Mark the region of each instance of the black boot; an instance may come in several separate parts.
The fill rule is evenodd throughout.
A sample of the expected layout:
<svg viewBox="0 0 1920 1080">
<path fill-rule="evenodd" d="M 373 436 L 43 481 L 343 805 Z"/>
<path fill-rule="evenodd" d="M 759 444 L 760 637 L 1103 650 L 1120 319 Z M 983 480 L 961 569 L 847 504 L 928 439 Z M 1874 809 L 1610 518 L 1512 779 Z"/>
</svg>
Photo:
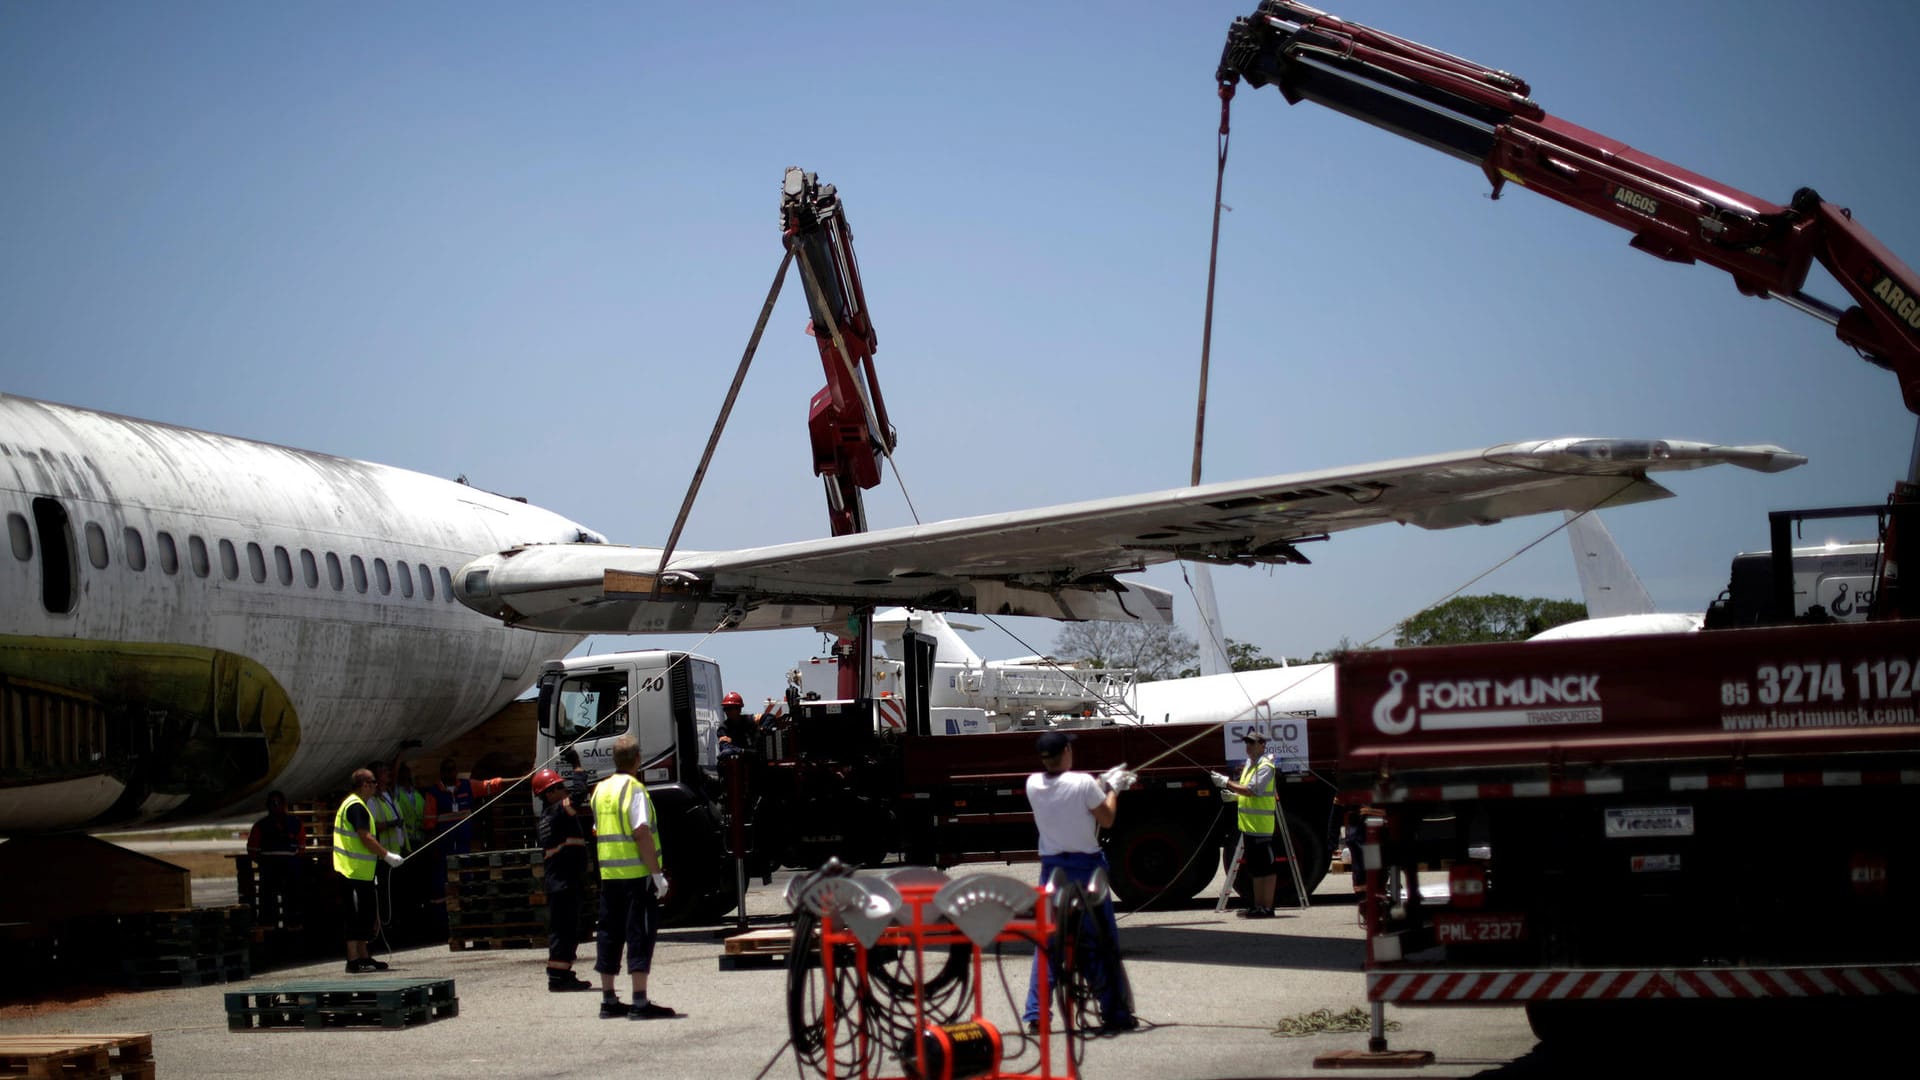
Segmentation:
<svg viewBox="0 0 1920 1080">
<path fill-rule="evenodd" d="M 550 992 L 574 992 L 594 989 L 594 983 L 579 978 L 569 969 L 548 969 L 548 988 Z"/>
</svg>

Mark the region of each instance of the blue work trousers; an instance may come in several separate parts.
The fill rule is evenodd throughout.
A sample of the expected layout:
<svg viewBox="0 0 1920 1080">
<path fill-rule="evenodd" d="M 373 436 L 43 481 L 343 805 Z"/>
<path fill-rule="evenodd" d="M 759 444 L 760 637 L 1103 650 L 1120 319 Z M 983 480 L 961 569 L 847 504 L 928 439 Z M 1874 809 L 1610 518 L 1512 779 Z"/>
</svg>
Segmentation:
<svg viewBox="0 0 1920 1080">
<path fill-rule="evenodd" d="M 1112 1024 L 1132 1018 L 1132 1005 L 1118 951 L 1117 924 L 1111 899 L 1107 897 L 1087 914 L 1091 917 L 1083 925 L 1080 944 L 1081 955 L 1087 959 L 1089 980 L 1097 989 L 1104 1023 Z M 1107 868 L 1103 852 L 1076 853 L 1041 856 L 1041 883 L 1045 883 L 1057 869 L 1065 871 L 1067 877 L 1083 886 L 1090 880 L 1095 870 Z M 1023 1018 L 1027 1022 L 1037 1021 L 1039 1014 L 1038 978 L 1040 958 L 1036 952 Z M 1047 953 L 1049 985 L 1056 998 L 1061 977 L 1059 962 L 1059 933 L 1057 928 Z M 1104 927 L 1107 949 L 1099 946 L 1093 920 Z"/>
</svg>

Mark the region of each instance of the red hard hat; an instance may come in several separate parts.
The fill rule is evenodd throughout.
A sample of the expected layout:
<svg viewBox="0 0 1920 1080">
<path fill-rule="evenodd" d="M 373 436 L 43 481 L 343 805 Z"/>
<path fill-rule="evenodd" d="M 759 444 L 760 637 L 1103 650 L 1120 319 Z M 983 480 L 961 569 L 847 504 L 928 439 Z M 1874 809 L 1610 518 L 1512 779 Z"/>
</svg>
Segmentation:
<svg viewBox="0 0 1920 1080">
<path fill-rule="evenodd" d="M 550 768 L 542 768 L 533 775 L 531 782 L 532 789 L 536 795 L 543 794 L 546 789 L 563 782 L 563 778 L 554 770 Z"/>
<path fill-rule="evenodd" d="M 736 692 L 727 692 L 724 696 L 721 703 L 723 707 L 729 705 L 744 706 L 744 701 L 741 695 Z"/>
</svg>

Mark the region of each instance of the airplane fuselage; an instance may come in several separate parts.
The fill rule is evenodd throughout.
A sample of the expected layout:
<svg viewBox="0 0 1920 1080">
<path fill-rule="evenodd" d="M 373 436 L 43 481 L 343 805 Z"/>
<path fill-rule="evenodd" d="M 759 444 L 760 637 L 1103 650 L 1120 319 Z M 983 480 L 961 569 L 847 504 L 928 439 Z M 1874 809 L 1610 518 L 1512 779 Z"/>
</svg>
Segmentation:
<svg viewBox="0 0 1920 1080">
<path fill-rule="evenodd" d="M 405 470 L 0 394 L 0 663 L 0 833 L 168 817 L 207 816 L 257 806 L 264 790 L 280 787 L 295 801 L 343 786 L 351 768 L 392 754 L 405 738 L 432 745 L 457 736 L 517 696 L 537 675 L 540 661 L 566 653 L 579 638 L 506 628 L 455 601 L 452 572 L 477 555 L 528 543 L 594 540 L 596 535 L 559 515 L 467 486 Z"/>
</svg>

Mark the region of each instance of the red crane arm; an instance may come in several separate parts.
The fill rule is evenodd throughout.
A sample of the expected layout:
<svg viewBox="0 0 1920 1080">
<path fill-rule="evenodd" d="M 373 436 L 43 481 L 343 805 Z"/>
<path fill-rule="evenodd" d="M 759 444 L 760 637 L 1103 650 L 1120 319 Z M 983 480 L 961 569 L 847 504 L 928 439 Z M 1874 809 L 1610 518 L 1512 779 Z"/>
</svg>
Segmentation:
<svg viewBox="0 0 1920 1080">
<path fill-rule="evenodd" d="M 1668 261 L 1706 264 L 1727 272 L 1744 295 L 1777 298 L 1834 326 L 1837 336 L 1869 360 L 1896 373 L 1907 408 L 1920 414 L 1920 278 L 1841 209 L 1804 187 L 1784 206 L 1768 202 L 1631 148 L 1623 143 L 1547 114 L 1530 96 L 1529 84 L 1514 76 L 1285 0 L 1265 0 L 1254 14 L 1233 23 L 1217 74 L 1224 96 L 1242 79 L 1254 87 L 1274 84 L 1290 103 L 1314 101 L 1480 166 L 1498 196 L 1506 183 L 1515 183 L 1630 231 L 1633 246 Z M 1809 265 L 1817 259 L 1849 293 L 1857 305 L 1843 310 L 1802 292 Z"/>
<path fill-rule="evenodd" d="M 815 473 L 826 480 L 833 536 L 865 531 L 860 491 L 879 485 L 881 459 L 895 448 L 897 436 L 889 422 L 873 359 L 877 344 L 853 252 L 851 231 L 833 185 L 818 183 L 816 175 L 791 167 L 786 174 L 782 199 L 782 230 L 799 263 L 812 317 L 808 332 L 816 338 L 828 384 L 812 398 L 808 417 Z"/>
</svg>

